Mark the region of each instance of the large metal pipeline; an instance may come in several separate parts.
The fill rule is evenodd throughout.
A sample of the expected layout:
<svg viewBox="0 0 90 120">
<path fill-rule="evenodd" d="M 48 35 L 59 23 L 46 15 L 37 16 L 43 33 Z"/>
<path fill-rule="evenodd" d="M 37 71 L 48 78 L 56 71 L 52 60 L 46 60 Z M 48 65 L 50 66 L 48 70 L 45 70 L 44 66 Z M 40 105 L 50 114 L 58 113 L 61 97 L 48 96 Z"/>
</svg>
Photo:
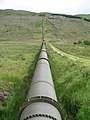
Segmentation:
<svg viewBox="0 0 90 120">
<path fill-rule="evenodd" d="M 56 96 L 53 82 L 51 73 L 50 69 L 49 62 L 45 46 L 45 43 L 42 43 L 42 46 L 38 61 L 36 67 L 31 84 L 26 100 L 21 109 L 18 120 L 63 120 L 62 116 L 61 115 L 59 105 L 58 105 Z"/>
</svg>

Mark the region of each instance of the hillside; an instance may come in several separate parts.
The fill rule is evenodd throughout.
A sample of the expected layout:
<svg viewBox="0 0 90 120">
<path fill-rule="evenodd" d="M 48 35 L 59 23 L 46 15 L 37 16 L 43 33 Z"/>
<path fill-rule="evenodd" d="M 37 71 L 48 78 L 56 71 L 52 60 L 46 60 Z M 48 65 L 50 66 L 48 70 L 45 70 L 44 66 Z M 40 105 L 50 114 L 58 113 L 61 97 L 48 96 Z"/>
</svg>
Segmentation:
<svg viewBox="0 0 90 120">
<path fill-rule="evenodd" d="M 79 14 L 81 15 L 76 15 L 82 18 L 90 19 L 90 14 Z"/>
<path fill-rule="evenodd" d="M 41 14 L 45 14 L 44 26 L 45 28 L 45 37 L 49 59 L 50 61 L 52 74 L 54 82 L 58 100 L 63 110 L 66 120 L 90 120 L 90 103 L 89 105 L 90 97 L 90 45 L 84 44 L 85 41 L 90 41 L 90 22 L 85 20 L 81 18 L 77 18 L 76 16 L 58 14 L 46 13 L 38 13 L 38 14 L 26 11 L 3 10 L 0 10 L 0 95 L 4 94 L 0 99 L 0 114 L 1 120 L 15 120 L 20 107 L 26 97 L 29 86 L 31 80 L 35 69 L 35 65 L 37 61 L 40 48 L 42 40 L 42 19 Z M 87 15 L 82 15 L 85 16 Z"/>
<path fill-rule="evenodd" d="M 0 16 L 4 16 L 13 15 L 26 16 L 31 15 L 35 15 L 37 13 L 27 11 L 19 10 L 7 9 L 5 10 L 0 10 Z"/>
<path fill-rule="evenodd" d="M 56 39 L 58 41 L 62 43 L 68 43 L 66 44 L 71 43 L 72 43 L 80 41 L 89 40 L 90 42 L 90 22 L 88 22 L 82 19 L 68 17 L 60 16 L 51 16 L 49 17 L 48 18 L 48 22 L 51 24 L 52 28 L 52 35 L 54 36 L 54 40 Z"/>
<path fill-rule="evenodd" d="M 27 94 L 26 94 L 29 88 L 30 81 L 31 81 L 38 55 L 38 54 L 40 48 L 42 35 L 41 37 L 41 18 L 37 16 L 36 17 L 34 13 L 32 16 L 32 13 L 24 11 L 5 10 L 0 10 L 0 120 L 15 120 L 18 113 L 19 109 L 21 105 L 24 101 L 26 97 Z"/>
<path fill-rule="evenodd" d="M 7 40 L 15 41 L 18 36 L 18 40 L 20 39 L 22 42 L 24 38 L 27 40 L 32 39 L 33 35 L 34 37 L 34 33 L 35 33 L 37 37 L 36 39 L 38 40 L 40 35 L 41 34 L 37 34 L 41 32 L 41 23 L 39 23 L 41 19 L 40 14 L 45 14 L 46 16 L 46 25 L 45 29 L 46 33 L 47 33 L 45 37 L 51 41 L 51 40 L 58 41 L 62 43 L 72 43 L 80 41 L 89 40 L 90 40 L 90 22 L 86 21 L 82 19 L 77 18 L 73 18 L 76 16 L 61 15 L 63 14 L 57 15 L 58 14 L 54 15 L 49 13 L 41 13 L 37 14 L 25 11 L 21 11 L 7 10 L 0 10 L 0 28 L 1 26 L 0 33 L 0 41 Z M 5 37 L 8 36 L 8 39 Z"/>
<path fill-rule="evenodd" d="M 36 40 L 38 40 L 40 35 L 40 37 L 42 36 L 37 33 L 41 32 L 41 26 L 39 26 L 39 22 L 41 18 L 40 18 L 34 15 L 36 14 L 31 15 L 33 14 L 32 13 L 24 11 L 24 12 L 22 11 L 7 10 L 3 11 L 0 11 L 0 29 L 1 27 L 0 32 L 0 41 L 27 41 L 29 40 L 30 42 L 30 39 L 34 39 L 34 35 L 38 36 L 36 38 Z M 37 18 L 37 22 L 36 20 Z"/>
</svg>

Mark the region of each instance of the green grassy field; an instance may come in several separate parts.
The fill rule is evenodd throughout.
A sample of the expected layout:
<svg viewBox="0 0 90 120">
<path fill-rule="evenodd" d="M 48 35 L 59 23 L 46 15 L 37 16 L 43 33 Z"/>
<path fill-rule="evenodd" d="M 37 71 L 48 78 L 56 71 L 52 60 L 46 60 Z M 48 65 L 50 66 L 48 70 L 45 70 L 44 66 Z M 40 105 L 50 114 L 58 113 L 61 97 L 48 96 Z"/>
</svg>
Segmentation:
<svg viewBox="0 0 90 120">
<path fill-rule="evenodd" d="M 85 18 L 90 19 L 90 14 L 85 14 L 87 15 L 83 14 L 79 14 L 81 15 L 77 15 L 83 18 Z"/>
<path fill-rule="evenodd" d="M 50 23 L 52 30 L 52 38 L 49 38 L 48 42 L 52 44 L 53 44 L 53 46 L 66 53 L 70 55 L 73 55 L 81 59 L 74 61 L 65 56 L 61 56 L 61 55 L 55 52 L 48 46 L 48 50 L 49 58 L 51 65 L 51 69 L 55 86 L 58 99 L 59 103 L 60 103 L 62 108 L 64 112 L 64 116 L 66 117 L 66 120 L 89 120 L 90 118 L 90 45 L 78 44 L 74 44 L 72 43 L 80 41 L 89 40 L 90 42 L 90 23 L 85 21 L 81 19 L 68 18 L 55 16 L 53 17 L 49 17 L 48 22 Z"/>
<path fill-rule="evenodd" d="M 88 45 L 63 45 L 59 43 L 53 43 L 54 46 L 63 51 L 72 55 L 76 55 L 75 56 L 87 59 L 90 59 L 90 46 Z"/>
<path fill-rule="evenodd" d="M 63 57 L 58 54 L 55 52 L 53 52 L 51 48 L 48 48 L 49 57 L 51 65 L 51 69 L 55 86 L 58 99 L 58 100 L 61 105 L 63 110 L 64 110 L 64 114 L 66 118 L 66 120 L 89 120 L 90 118 L 90 64 L 86 65 L 84 64 L 86 63 L 82 63 L 79 61 L 73 61 L 67 58 L 68 57 Z M 74 51 L 75 54 L 79 53 L 76 51 Z M 65 46 L 62 48 L 66 48 L 69 46 Z M 90 51 L 90 48 L 89 49 Z"/>
<path fill-rule="evenodd" d="M 33 15 L 29 12 L 19 11 L 21 12 L 9 10 L 8 12 L 7 9 L 5 13 L 5 11 L 0 11 L 0 54 L 0 90 L 8 91 L 9 93 L 9 98 L 4 101 L 3 103 L 3 107 L 0 111 L 0 120 L 15 120 L 17 116 L 19 109 L 24 101 L 25 101 L 30 84 L 37 60 L 39 51 L 41 44 L 41 37 L 42 39 L 41 32 L 41 17 L 39 17 L 35 15 Z"/>
<path fill-rule="evenodd" d="M 49 39 L 51 43 L 52 42 L 59 42 L 65 44 L 65 43 L 67 44 L 71 44 L 75 42 L 81 41 L 88 40 L 90 41 L 90 22 L 85 21 L 82 19 L 68 18 L 60 16 L 50 16 L 52 17 L 48 17 L 48 22 L 51 24 L 52 28 L 51 26 L 52 36 L 53 36 L 52 39 Z"/>
<path fill-rule="evenodd" d="M 52 76 L 53 76 L 56 92 L 58 99 L 59 103 L 60 103 L 63 109 L 66 120 L 90 120 L 90 93 L 90 65 L 88 62 L 90 59 L 90 46 L 81 44 L 73 44 L 74 42 L 86 40 L 90 40 L 90 23 L 83 20 L 76 19 L 72 18 L 66 18 L 62 16 L 54 16 L 53 18 L 49 15 L 51 14 L 47 14 L 45 18 L 45 38 L 47 45 L 47 47 L 49 58 L 51 65 Z M 37 14 L 24 11 L 16 11 L 8 10 L 4 11 L 0 10 L 0 90 L 2 90 L 9 91 L 10 95 L 8 99 L 3 102 L 3 107 L 0 111 L 0 120 L 15 120 L 16 117 L 20 107 L 25 99 L 27 95 L 27 92 L 29 88 L 30 82 L 32 78 L 41 44 L 42 38 L 41 30 L 42 28 L 42 23 L 41 18 L 42 17 Z M 52 43 L 55 47 L 69 54 L 74 55 L 83 59 L 84 61 L 85 62 L 79 61 L 73 61 L 64 56 L 64 57 L 56 53 L 50 48 L 48 43 Z"/>
<path fill-rule="evenodd" d="M 28 91 L 30 82 L 35 68 L 35 64 L 36 62 L 39 49 L 40 45 L 36 44 L 29 44 L 21 43 L 23 44 L 14 43 L 6 44 L 8 43 L 1 44 L 0 42 L 0 53 L 1 51 L 0 58 L 0 83 L 3 83 L 0 85 L 0 89 L 2 90 L 9 91 L 10 95 L 8 99 L 8 100 L 5 101 L 3 107 L 0 112 L 0 116 L 1 120 L 13 120 L 15 119 L 18 112 L 19 108 L 24 101 Z"/>
</svg>

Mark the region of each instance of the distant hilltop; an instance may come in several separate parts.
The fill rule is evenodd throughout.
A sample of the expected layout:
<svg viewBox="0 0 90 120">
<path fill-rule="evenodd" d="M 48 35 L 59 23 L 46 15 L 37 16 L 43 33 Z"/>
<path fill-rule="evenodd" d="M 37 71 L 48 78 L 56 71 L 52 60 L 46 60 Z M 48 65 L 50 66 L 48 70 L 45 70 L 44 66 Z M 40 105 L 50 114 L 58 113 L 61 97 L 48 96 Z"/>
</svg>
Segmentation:
<svg viewBox="0 0 90 120">
<path fill-rule="evenodd" d="M 90 22 L 90 14 L 85 14 L 71 15 L 64 14 L 54 13 L 45 12 L 37 13 L 28 11 L 20 10 L 7 9 L 3 10 L 0 10 L 0 16 L 6 15 L 4 16 L 9 15 L 18 15 L 22 16 L 35 15 L 44 15 L 48 16 L 46 15 L 50 16 L 48 15 L 53 16 L 61 16 L 69 18 L 72 18 L 83 19 L 89 22 Z"/>
</svg>

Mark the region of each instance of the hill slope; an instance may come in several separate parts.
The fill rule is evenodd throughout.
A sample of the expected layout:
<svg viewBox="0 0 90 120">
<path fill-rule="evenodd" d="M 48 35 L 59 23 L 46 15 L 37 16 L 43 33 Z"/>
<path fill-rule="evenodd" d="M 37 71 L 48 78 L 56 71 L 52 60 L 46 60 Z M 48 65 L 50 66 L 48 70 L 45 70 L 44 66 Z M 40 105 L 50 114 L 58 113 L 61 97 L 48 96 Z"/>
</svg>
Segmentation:
<svg viewBox="0 0 90 120">
<path fill-rule="evenodd" d="M 26 16 L 31 15 L 35 15 L 37 13 L 27 11 L 19 10 L 7 9 L 5 10 L 0 10 L 0 16 L 4 16 L 13 15 Z"/>
<path fill-rule="evenodd" d="M 51 64 L 51 68 L 54 81 L 57 95 L 59 103 L 60 103 L 65 113 L 65 117 L 69 120 L 90 120 L 89 112 L 90 110 L 90 103 L 89 105 L 90 97 L 90 65 L 88 61 L 90 61 L 90 47 L 89 45 L 85 45 L 81 42 L 86 40 L 90 41 L 90 22 L 86 21 L 85 20 L 80 18 L 76 18 L 75 16 L 61 15 L 53 15 L 50 13 L 44 13 L 45 14 L 45 23 L 44 21 L 45 29 L 45 39 L 47 44 L 47 48 L 50 62 Z M 0 101 L 0 106 L 2 102 L 3 103 L 2 108 L 0 111 L 0 116 L 2 120 L 15 120 L 16 116 L 18 112 L 19 108 L 23 102 L 25 100 L 31 79 L 35 68 L 35 64 L 37 60 L 40 47 L 42 39 L 42 33 L 41 35 L 42 27 L 42 19 L 40 15 L 43 14 L 42 12 L 38 14 L 25 11 L 4 10 L 0 10 L 0 92 L 2 91 L 9 92 L 9 98 L 2 101 Z M 61 55 L 55 52 L 50 48 L 48 43 L 52 44 L 55 47 L 62 53 L 65 55 Z M 74 56 L 77 58 L 81 58 L 77 60 L 73 60 L 66 56 L 68 55 L 70 56 Z M 77 41 L 82 41 L 78 44 L 72 44 L 75 42 L 79 42 Z"/>
<path fill-rule="evenodd" d="M 76 15 L 82 18 L 90 19 L 90 14 L 78 14 L 80 15 Z"/>
<path fill-rule="evenodd" d="M 80 41 L 89 40 L 90 42 L 90 22 L 86 21 L 82 19 L 68 17 L 60 16 L 50 16 L 52 17 L 48 17 L 48 21 L 49 21 L 52 27 L 52 34 L 54 37 L 55 40 L 56 38 L 59 42 L 64 43 L 72 43 Z"/>
</svg>

